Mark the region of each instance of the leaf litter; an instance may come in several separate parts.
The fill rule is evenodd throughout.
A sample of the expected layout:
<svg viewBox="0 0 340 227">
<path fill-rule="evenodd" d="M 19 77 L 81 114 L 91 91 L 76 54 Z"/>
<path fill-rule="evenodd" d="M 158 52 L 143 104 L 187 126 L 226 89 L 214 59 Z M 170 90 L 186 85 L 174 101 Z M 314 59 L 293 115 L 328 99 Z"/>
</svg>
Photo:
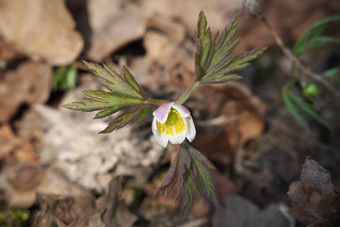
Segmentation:
<svg viewBox="0 0 340 227">
<path fill-rule="evenodd" d="M 74 64 L 80 55 L 118 69 L 124 63 L 146 91 L 156 97 L 165 98 L 179 96 L 194 78 L 194 66 L 192 62 L 194 46 L 191 39 L 196 25 L 196 16 L 202 8 L 212 23 L 212 32 L 224 27 L 241 6 L 242 1 L 235 1 L 227 4 L 223 1 L 215 0 L 210 2 L 157 0 L 137 1 L 88 1 L 86 6 L 75 2 L 71 14 L 61 1 L 51 1 L 57 7 L 46 7 L 43 2 L 36 0 L 29 4 L 35 7 L 33 11 L 24 10 L 21 17 L 13 18 L 24 3 L 2 1 L 0 18 L 9 23 L 0 23 L 1 38 L 0 43 L 0 88 L 1 124 L 0 128 L 1 194 L 9 208 L 28 208 L 34 211 L 30 221 L 38 226 L 50 226 L 51 220 L 61 226 L 171 226 L 182 224 L 209 226 L 209 218 L 213 226 L 270 226 L 274 222 L 279 226 L 294 226 L 294 222 L 324 226 L 336 224 L 338 220 L 337 190 L 339 190 L 338 167 L 339 156 L 323 143 L 333 144 L 338 134 L 334 132 L 320 144 L 318 134 L 308 135 L 314 142 L 299 141 L 304 132 L 288 120 L 276 95 L 285 75 L 278 69 L 267 82 L 256 73 L 245 70 L 244 74 L 251 75 L 242 81 L 200 90 L 187 103 L 198 125 L 198 136 L 193 146 L 204 154 L 217 168 L 216 172 L 209 172 L 215 182 L 220 208 L 215 208 L 204 199 L 198 197 L 186 222 L 178 220 L 178 206 L 171 195 L 151 201 L 155 187 L 163 177 L 157 177 L 160 169 L 167 167 L 170 155 L 162 151 L 152 140 L 149 128 L 151 120 L 147 118 L 141 127 L 132 124 L 112 135 L 97 135 L 97 131 L 108 123 L 102 119 L 92 120 L 93 115 L 86 113 L 72 113 L 59 106 L 80 97 L 80 91 L 87 89 L 98 89 L 99 82 L 81 71 L 78 88 L 73 91 L 62 92 L 62 102 L 58 101 L 58 108 L 50 102 L 57 93 L 50 93 L 53 66 Z M 280 34 L 287 34 L 286 39 L 292 41 L 311 23 L 338 8 L 337 3 L 316 1 L 311 4 L 277 2 L 267 3 L 263 10 Z M 242 40 L 236 52 L 273 44 L 273 40 L 255 20 L 241 13 L 239 23 Z M 308 154 L 332 172 L 333 185 L 330 181 L 330 173 L 311 159 L 306 159 L 300 180 L 290 185 L 288 203 L 286 193 L 290 184 L 298 178 L 300 164 Z M 129 186 L 134 188 L 133 203 L 120 199 Z M 325 107 L 324 111 L 337 128 L 336 110 Z M 85 20 L 76 19 L 77 23 L 86 23 L 91 33 L 85 37 L 84 24 L 75 24 L 74 19 L 77 13 L 85 16 Z M 271 123 L 273 117 L 290 130 Z M 137 56 L 135 47 L 142 44 L 143 53 Z M 256 63 L 260 68 L 269 63 L 262 59 Z M 91 48 L 83 49 L 83 40 L 88 40 Z M 138 202 L 137 190 L 143 191 Z M 289 215 L 287 206 L 293 206 Z M 277 16 L 283 14 L 292 15 L 288 17 Z M 275 61 L 283 61 L 274 55 Z M 320 151 L 314 150 L 315 143 Z M 115 177 L 122 176 L 123 182 Z"/>
</svg>

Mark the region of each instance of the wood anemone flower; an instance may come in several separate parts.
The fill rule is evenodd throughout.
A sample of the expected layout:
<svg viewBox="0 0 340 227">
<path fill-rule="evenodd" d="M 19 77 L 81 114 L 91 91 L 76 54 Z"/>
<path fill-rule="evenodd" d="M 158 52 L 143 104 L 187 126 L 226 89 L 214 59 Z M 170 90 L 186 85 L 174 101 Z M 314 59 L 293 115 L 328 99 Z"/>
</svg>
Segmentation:
<svg viewBox="0 0 340 227">
<path fill-rule="evenodd" d="M 173 144 L 181 144 L 187 138 L 191 142 L 195 139 L 196 131 L 194 123 L 189 110 L 185 107 L 181 105 L 176 104 L 172 102 L 164 104 L 158 107 L 153 113 L 152 131 L 154 135 L 156 140 L 161 146 L 165 148 L 169 141 Z"/>
</svg>

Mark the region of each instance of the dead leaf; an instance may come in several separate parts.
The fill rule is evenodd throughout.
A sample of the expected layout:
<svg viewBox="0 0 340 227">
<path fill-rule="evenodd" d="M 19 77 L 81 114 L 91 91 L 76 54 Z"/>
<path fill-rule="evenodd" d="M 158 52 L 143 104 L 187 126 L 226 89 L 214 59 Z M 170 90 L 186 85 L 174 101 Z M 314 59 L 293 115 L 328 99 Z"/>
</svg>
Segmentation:
<svg viewBox="0 0 340 227">
<path fill-rule="evenodd" d="M 52 75 L 52 69 L 50 65 L 43 63 L 30 62 L 26 62 L 19 65 L 17 69 L 13 71 L 7 71 L 4 76 L 0 83 L 0 104 L 1 108 L 0 121 L 2 123 L 8 121 L 16 112 L 19 107 L 23 104 L 27 104 L 42 103 L 46 101 L 49 96 L 50 92 Z"/>
<path fill-rule="evenodd" d="M 37 200 L 37 204 L 39 204 L 42 209 L 34 214 L 35 218 L 34 219 L 34 226 L 43 226 L 43 223 L 49 222 L 45 219 L 50 220 L 51 216 L 56 224 L 60 227 L 65 227 L 72 223 L 74 223 L 82 217 L 86 215 L 92 211 L 94 207 L 94 202 L 93 197 L 64 197 L 52 195 L 38 194 Z"/>
<path fill-rule="evenodd" d="M 125 203 L 120 200 L 121 190 L 121 180 L 115 177 L 109 184 L 108 196 L 102 196 L 96 200 L 96 209 L 76 222 L 71 224 L 70 227 L 76 227 L 80 226 L 89 227 L 131 227 L 137 219 L 137 217 L 129 211 Z"/>
<path fill-rule="evenodd" d="M 294 203 L 298 204 L 304 211 L 313 216 L 319 219 L 329 218 L 329 217 L 333 216 L 339 212 L 339 197 L 338 193 L 334 190 L 333 185 L 331 182 L 331 178 L 330 173 L 319 164 L 315 161 L 307 157 L 303 166 L 302 173 L 301 171 L 300 181 L 296 181 L 291 184 L 289 188 L 288 195 L 290 200 Z"/>
<path fill-rule="evenodd" d="M 282 205 L 271 204 L 261 211 L 254 203 L 240 196 L 231 194 L 224 199 L 223 207 L 217 209 L 213 215 L 212 222 L 212 226 L 215 227 L 223 226 L 226 227 L 259 227 L 268 226 L 287 227 L 294 226 L 294 221 L 287 212 L 288 208 Z"/>
<path fill-rule="evenodd" d="M 11 151 L 21 143 L 21 140 L 15 136 L 10 126 L 5 124 L 0 127 L 0 161 L 2 161 L 7 157 L 10 155 Z"/>
<path fill-rule="evenodd" d="M 129 11 L 121 8 L 119 1 L 95 0 L 90 0 L 88 3 L 89 18 L 92 31 L 91 41 L 91 45 L 87 55 L 91 59 L 98 62 L 102 61 L 106 57 L 126 44 L 142 37 L 145 31 L 146 25 L 146 18 L 141 14 Z"/>
<path fill-rule="evenodd" d="M 9 125 L 6 124 L 0 127 L 0 161 L 14 162 L 21 161 L 25 161 L 33 163 L 36 161 L 36 155 L 32 144 L 22 138 L 15 135 L 13 131 Z"/>
<path fill-rule="evenodd" d="M 194 142 L 194 146 L 210 159 L 228 165 L 233 157 L 234 151 L 239 147 L 241 147 L 248 141 L 255 138 L 261 134 L 265 125 L 262 116 L 265 112 L 266 106 L 262 101 L 255 96 L 243 85 L 237 82 L 228 82 L 228 84 L 202 87 L 197 90 L 189 101 L 187 105 L 193 109 L 193 114 L 196 121 L 197 129 L 198 133 Z"/>
<path fill-rule="evenodd" d="M 5 201 L 9 207 L 14 207 L 27 208 L 33 205 L 36 200 L 37 193 L 49 195 L 49 194 L 58 195 L 64 197 L 69 197 L 92 198 L 92 195 L 79 186 L 72 183 L 57 171 L 50 168 L 44 170 L 30 163 L 24 162 L 17 162 L 17 163 L 5 165 L 0 176 L 0 187 L 4 194 Z"/>
<path fill-rule="evenodd" d="M 144 185 L 153 170 L 154 166 L 159 164 L 159 162 L 163 156 L 162 148 L 155 142 L 148 126 L 144 129 L 133 124 L 128 125 L 116 132 L 98 136 L 98 132 L 107 126 L 107 119 L 93 120 L 94 113 L 75 112 L 61 107 L 57 109 L 41 105 L 36 105 L 35 108 L 49 124 L 48 130 L 45 135 L 43 147 L 40 149 L 39 158 L 39 164 L 52 166 L 58 169 L 74 182 L 86 188 L 97 191 L 99 193 L 105 189 L 113 176 L 129 176 L 134 178 L 139 185 Z M 89 83 L 82 86 L 66 95 L 62 103 L 68 103 L 77 99 L 83 96 L 82 90 L 97 89 L 100 84 L 94 82 L 92 76 L 87 78 Z M 151 125 L 151 118 L 144 123 Z M 140 136 L 135 135 L 140 132 Z"/>
<path fill-rule="evenodd" d="M 12 44 L 18 51 L 26 54 L 33 58 L 39 57 L 44 59 L 54 65 L 64 65 L 72 63 L 80 53 L 83 47 L 83 40 L 79 33 L 74 30 L 75 24 L 71 15 L 61 0 L 51 0 L 47 1 L 41 0 L 22 1 L 16 0 L 10 1 L 0 0 L 0 33 L 6 41 Z"/>
</svg>

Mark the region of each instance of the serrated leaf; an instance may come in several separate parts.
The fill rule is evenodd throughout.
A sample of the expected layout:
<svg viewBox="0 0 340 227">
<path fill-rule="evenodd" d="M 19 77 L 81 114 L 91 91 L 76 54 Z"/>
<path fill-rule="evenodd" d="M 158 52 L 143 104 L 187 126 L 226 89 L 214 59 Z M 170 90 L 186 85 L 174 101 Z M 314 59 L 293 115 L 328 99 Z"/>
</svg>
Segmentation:
<svg viewBox="0 0 340 227">
<path fill-rule="evenodd" d="M 107 88 L 114 93 L 120 94 L 128 96 L 142 98 L 142 95 L 137 92 L 134 88 L 129 85 L 127 81 L 126 81 L 122 78 L 115 72 L 107 66 L 105 64 L 104 67 L 103 67 L 97 64 L 84 61 L 84 64 L 96 75 L 101 78 L 105 80 L 105 81 L 101 83 Z"/>
<path fill-rule="evenodd" d="M 91 111 L 101 110 L 107 108 L 111 107 L 111 104 L 106 102 L 96 100 L 88 98 L 83 98 L 78 101 L 66 104 L 63 106 L 66 108 L 74 110 Z"/>
<path fill-rule="evenodd" d="M 116 105 L 110 108 L 108 108 L 99 112 L 98 112 L 94 118 L 94 119 L 98 119 L 103 118 L 112 114 L 118 112 L 118 111 L 130 106 L 132 105 L 126 104 L 122 104 L 120 105 Z"/>
<path fill-rule="evenodd" d="M 228 75 L 213 78 L 209 79 L 205 79 L 201 81 L 201 84 L 214 84 L 227 82 L 232 80 L 236 80 L 242 78 L 242 77 L 237 74 L 226 74 Z"/>
<path fill-rule="evenodd" d="M 315 47 L 315 43 L 309 46 L 308 44 L 311 42 L 315 42 L 321 44 L 321 43 L 326 44 L 325 40 L 321 42 L 319 38 L 321 34 L 323 34 L 330 24 L 337 21 L 340 21 L 340 15 L 336 15 L 318 21 L 316 22 L 308 29 L 303 33 L 294 46 L 293 51 L 296 55 L 300 55 L 310 48 Z M 319 39 L 319 41 L 314 41 L 312 40 L 316 40 Z"/>
<path fill-rule="evenodd" d="M 130 111 L 123 113 L 117 117 L 114 121 L 110 123 L 108 127 L 99 133 L 109 133 L 115 130 L 119 129 L 123 127 L 128 123 L 134 119 L 142 112 L 144 107 L 143 106 L 139 106 L 139 107 L 131 109 Z"/>
<path fill-rule="evenodd" d="M 219 77 L 226 76 L 233 71 L 241 69 L 247 66 L 249 61 L 253 60 L 266 49 L 260 49 L 242 54 L 231 58 L 229 56 L 235 48 L 239 42 L 239 38 L 232 40 L 236 33 L 238 24 L 236 18 L 233 19 L 228 26 L 226 26 L 221 35 L 218 31 L 213 39 L 210 30 L 207 26 L 207 19 L 202 11 L 199 16 L 199 20 L 197 26 L 197 35 L 195 61 L 195 67 L 196 81 L 214 81 L 214 83 L 223 83 L 229 80 L 216 79 Z"/>
<path fill-rule="evenodd" d="M 111 104 L 111 106 L 123 104 L 138 104 L 142 102 L 143 101 L 138 98 L 125 96 L 107 92 L 100 90 L 90 90 L 82 92 L 89 97 L 96 99 L 102 100 L 107 102 Z"/>
<path fill-rule="evenodd" d="M 137 119 L 138 124 L 139 123 L 143 122 L 146 118 L 149 112 L 149 108 L 148 107 L 144 107 L 144 108 L 140 114 Z"/>
<path fill-rule="evenodd" d="M 206 77 L 210 77 L 219 76 L 220 74 L 224 74 L 233 72 L 240 69 L 244 68 L 249 64 L 248 62 L 255 59 L 256 58 L 264 52 L 266 48 L 261 48 L 263 49 L 257 49 L 244 53 L 240 54 L 236 56 L 232 57 L 230 61 L 227 61 L 227 64 L 219 67 L 211 74 L 213 75 L 209 75 Z"/>
<path fill-rule="evenodd" d="M 214 184 L 206 168 L 214 168 L 213 164 L 209 161 L 201 154 L 197 150 L 185 143 L 180 146 L 181 147 L 176 156 L 164 180 L 161 185 L 155 193 L 154 198 L 163 195 L 167 190 L 168 194 L 177 184 L 177 194 L 176 199 L 181 199 L 183 206 L 183 215 L 186 216 L 191 209 L 193 204 L 194 198 L 194 192 L 198 195 L 205 195 L 216 205 L 218 205 Z"/>
<path fill-rule="evenodd" d="M 140 86 L 139 85 L 136 81 L 133 76 L 124 65 L 123 69 L 124 73 L 124 77 L 128 84 L 137 92 L 144 98 L 146 98 L 146 95 L 142 87 Z"/>
</svg>

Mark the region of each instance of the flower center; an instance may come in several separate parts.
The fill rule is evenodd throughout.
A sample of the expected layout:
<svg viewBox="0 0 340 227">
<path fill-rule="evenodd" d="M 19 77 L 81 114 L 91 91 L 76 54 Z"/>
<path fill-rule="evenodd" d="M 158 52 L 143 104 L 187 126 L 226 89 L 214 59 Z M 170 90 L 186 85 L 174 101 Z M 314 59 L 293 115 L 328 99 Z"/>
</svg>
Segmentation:
<svg viewBox="0 0 340 227">
<path fill-rule="evenodd" d="M 185 125 L 183 119 L 179 113 L 173 108 L 171 108 L 167 119 L 165 123 L 163 124 L 157 121 L 157 127 L 162 135 L 164 132 L 168 135 L 173 136 L 175 130 L 176 135 L 177 134 L 183 132 L 185 128 Z"/>
</svg>

